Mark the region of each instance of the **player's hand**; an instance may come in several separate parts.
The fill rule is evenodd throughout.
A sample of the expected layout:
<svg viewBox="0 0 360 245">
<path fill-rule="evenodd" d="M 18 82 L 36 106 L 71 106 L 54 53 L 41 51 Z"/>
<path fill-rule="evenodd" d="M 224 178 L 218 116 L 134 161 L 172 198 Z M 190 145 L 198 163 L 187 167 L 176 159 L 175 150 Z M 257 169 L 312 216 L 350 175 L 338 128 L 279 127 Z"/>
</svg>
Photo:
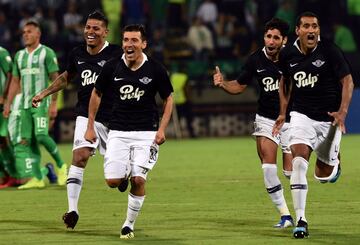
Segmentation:
<svg viewBox="0 0 360 245">
<path fill-rule="evenodd" d="M 39 95 L 37 95 L 33 97 L 32 100 L 32 107 L 36 108 L 38 107 L 40 102 L 41 102 L 43 98 Z"/>
<path fill-rule="evenodd" d="M 273 136 L 277 136 L 279 134 L 282 127 L 285 122 L 285 116 L 283 115 L 279 115 L 275 122 L 273 127 L 272 134 Z"/>
<path fill-rule="evenodd" d="M 97 139 L 97 138 L 94 128 L 87 128 L 87 129 L 84 136 L 85 140 L 90 141 L 88 142 L 95 143 Z"/>
<path fill-rule="evenodd" d="M 8 118 L 10 113 L 10 104 L 9 103 L 5 103 L 3 107 L 3 114 L 4 118 Z"/>
<path fill-rule="evenodd" d="M 164 131 L 159 129 L 156 134 L 155 139 L 155 143 L 158 145 L 160 145 L 164 143 L 166 139 L 165 137 L 165 133 Z"/>
<path fill-rule="evenodd" d="M 339 111 L 337 112 L 328 112 L 328 115 L 334 118 L 334 121 L 332 123 L 333 126 L 335 126 L 337 125 L 342 133 L 345 134 L 346 132 L 345 122 L 346 114 L 348 113 Z"/>
<path fill-rule="evenodd" d="M 222 73 L 221 72 L 219 67 L 217 65 L 215 68 L 215 72 L 213 76 L 213 81 L 214 85 L 218 87 L 222 87 L 224 82 Z"/>
</svg>

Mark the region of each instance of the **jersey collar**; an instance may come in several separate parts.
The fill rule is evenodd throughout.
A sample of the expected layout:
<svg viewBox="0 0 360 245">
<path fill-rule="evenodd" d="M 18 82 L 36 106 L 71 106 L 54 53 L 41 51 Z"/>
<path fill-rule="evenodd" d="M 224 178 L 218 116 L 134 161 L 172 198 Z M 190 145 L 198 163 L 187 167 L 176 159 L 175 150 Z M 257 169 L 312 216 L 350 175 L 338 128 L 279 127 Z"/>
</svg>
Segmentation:
<svg viewBox="0 0 360 245">
<path fill-rule="evenodd" d="M 30 52 L 29 52 L 27 48 L 26 49 L 25 47 L 26 53 L 31 54 L 29 53 L 33 53 L 43 45 L 40 43 L 39 44 L 35 49 Z"/>
<path fill-rule="evenodd" d="M 298 49 L 300 53 L 304 54 L 301 50 L 301 49 L 298 43 L 299 43 L 299 38 L 297 38 L 294 43 L 293 45 Z M 314 52 L 317 48 L 318 46 L 318 42 L 317 44 L 313 50 L 310 52 Z M 318 41 L 322 40 L 320 38 L 320 34 L 318 37 Z"/>
<path fill-rule="evenodd" d="M 144 53 L 142 53 L 143 57 L 142 63 L 137 67 L 134 71 L 138 70 L 148 59 L 147 55 Z M 128 67 L 128 65 L 125 58 L 125 54 L 123 54 L 121 58 L 126 66 Z"/>
<path fill-rule="evenodd" d="M 107 41 L 106 40 L 103 46 L 99 51 L 98 53 L 99 53 L 103 50 L 108 46 L 109 46 L 109 42 Z"/>
</svg>

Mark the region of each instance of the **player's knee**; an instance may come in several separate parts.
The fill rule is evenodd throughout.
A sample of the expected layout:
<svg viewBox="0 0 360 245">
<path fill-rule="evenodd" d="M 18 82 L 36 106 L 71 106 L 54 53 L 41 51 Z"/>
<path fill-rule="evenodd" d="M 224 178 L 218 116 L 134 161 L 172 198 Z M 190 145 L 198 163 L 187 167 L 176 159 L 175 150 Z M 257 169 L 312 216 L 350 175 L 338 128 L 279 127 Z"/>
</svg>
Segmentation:
<svg viewBox="0 0 360 245">
<path fill-rule="evenodd" d="M 47 137 L 50 137 L 47 135 L 36 135 L 36 139 L 38 143 L 43 145 L 44 144 L 45 144 Z"/>
<path fill-rule="evenodd" d="M 296 157 L 292 160 L 293 170 L 294 171 L 304 171 L 304 170 L 306 171 L 308 166 L 308 162 L 302 157 Z"/>
<path fill-rule="evenodd" d="M 124 180 L 125 182 L 125 178 L 121 178 L 123 179 L 106 179 L 106 181 L 107 185 L 111 188 L 115 188 L 119 186 Z"/>
<path fill-rule="evenodd" d="M 120 185 L 121 181 L 120 179 L 106 179 L 106 181 L 107 185 L 111 188 L 115 188 Z"/>
<path fill-rule="evenodd" d="M 22 146 L 28 146 L 30 141 L 27 139 L 21 139 L 21 141 L 17 144 L 15 144 L 21 147 Z"/>
<path fill-rule="evenodd" d="M 136 177 L 132 177 L 131 180 L 131 185 L 134 187 L 140 187 L 144 185 L 145 185 L 145 179 L 139 176 L 134 176 Z"/>
<path fill-rule="evenodd" d="M 76 166 L 81 168 L 85 168 L 87 164 L 87 162 L 90 156 L 90 152 L 86 150 L 77 150 L 73 152 L 73 157 L 72 164 Z"/>
</svg>

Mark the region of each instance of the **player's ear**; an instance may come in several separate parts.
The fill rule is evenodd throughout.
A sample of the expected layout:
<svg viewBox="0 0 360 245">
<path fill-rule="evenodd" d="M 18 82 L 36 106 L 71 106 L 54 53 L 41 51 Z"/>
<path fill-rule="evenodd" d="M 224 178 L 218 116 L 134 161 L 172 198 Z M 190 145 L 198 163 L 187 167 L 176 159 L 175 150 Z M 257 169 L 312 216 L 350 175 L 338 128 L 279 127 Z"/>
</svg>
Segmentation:
<svg viewBox="0 0 360 245">
<path fill-rule="evenodd" d="M 108 27 L 107 29 L 106 27 L 105 32 L 104 38 L 108 35 L 109 31 Z"/>
<path fill-rule="evenodd" d="M 287 43 L 288 39 L 289 38 L 285 37 L 283 39 L 283 45 L 285 45 Z"/>
<path fill-rule="evenodd" d="M 147 46 L 147 41 L 145 40 L 143 41 L 142 42 L 142 49 L 145 49 Z"/>
</svg>

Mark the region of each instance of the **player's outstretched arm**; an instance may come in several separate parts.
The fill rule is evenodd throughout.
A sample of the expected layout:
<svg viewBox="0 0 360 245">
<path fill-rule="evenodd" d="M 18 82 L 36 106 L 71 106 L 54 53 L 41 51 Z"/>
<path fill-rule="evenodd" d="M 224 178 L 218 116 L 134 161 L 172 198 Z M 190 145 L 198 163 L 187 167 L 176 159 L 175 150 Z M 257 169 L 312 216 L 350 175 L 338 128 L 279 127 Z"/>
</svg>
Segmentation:
<svg viewBox="0 0 360 245">
<path fill-rule="evenodd" d="M 290 87 L 286 89 L 285 86 L 285 78 L 282 76 L 279 83 L 279 92 L 280 108 L 279 115 L 274 124 L 273 128 L 272 133 L 274 136 L 278 135 L 282 127 L 285 122 L 286 118 L 286 113 L 290 97 L 291 91 L 291 87 Z"/>
<path fill-rule="evenodd" d="M 8 94 L 4 104 L 3 115 L 6 118 L 8 118 L 10 111 L 10 107 L 15 96 L 20 90 L 20 78 L 16 76 L 12 76 L 12 78 L 10 82 Z"/>
<path fill-rule="evenodd" d="M 49 114 L 50 120 L 54 120 L 56 118 L 57 114 L 57 92 L 54 92 L 51 97 L 51 101 L 49 109 Z M 52 82 L 54 82 L 59 75 L 58 72 L 54 72 L 49 75 Z"/>
<path fill-rule="evenodd" d="M 37 107 L 39 102 L 41 102 L 44 98 L 57 92 L 62 89 L 64 89 L 67 85 L 69 77 L 69 75 L 67 71 L 65 71 L 56 78 L 47 88 L 43 90 L 39 93 L 33 97 L 32 101 L 32 105 L 33 107 Z"/>
<path fill-rule="evenodd" d="M 246 89 L 247 85 L 243 85 L 239 84 L 236 80 L 226 81 L 224 79 L 219 67 L 217 65 L 215 68 L 215 72 L 213 76 L 213 84 L 218 87 L 222 88 L 227 92 L 231 94 L 237 94 L 241 93 Z"/>
<path fill-rule="evenodd" d="M 166 139 L 165 135 L 165 131 L 167 127 L 171 117 L 173 106 L 173 98 L 171 94 L 164 100 L 163 109 L 163 113 L 159 128 L 156 134 L 155 139 L 155 143 L 159 145 L 163 144 L 164 143 Z"/>
<path fill-rule="evenodd" d="M 334 118 L 333 125 L 338 125 L 342 133 L 346 133 L 345 120 L 351 100 L 354 86 L 353 79 L 350 73 L 348 75 L 341 79 L 340 81 L 342 84 L 342 98 L 340 106 L 338 111 L 336 112 L 328 112 L 328 114 Z"/>
<path fill-rule="evenodd" d="M 94 128 L 95 118 L 101 101 L 102 95 L 102 93 L 98 90 L 95 87 L 92 92 L 91 97 L 89 102 L 88 119 L 87 129 L 84 136 L 86 140 L 93 143 L 95 142 L 97 137 Z"/>
</svg>

